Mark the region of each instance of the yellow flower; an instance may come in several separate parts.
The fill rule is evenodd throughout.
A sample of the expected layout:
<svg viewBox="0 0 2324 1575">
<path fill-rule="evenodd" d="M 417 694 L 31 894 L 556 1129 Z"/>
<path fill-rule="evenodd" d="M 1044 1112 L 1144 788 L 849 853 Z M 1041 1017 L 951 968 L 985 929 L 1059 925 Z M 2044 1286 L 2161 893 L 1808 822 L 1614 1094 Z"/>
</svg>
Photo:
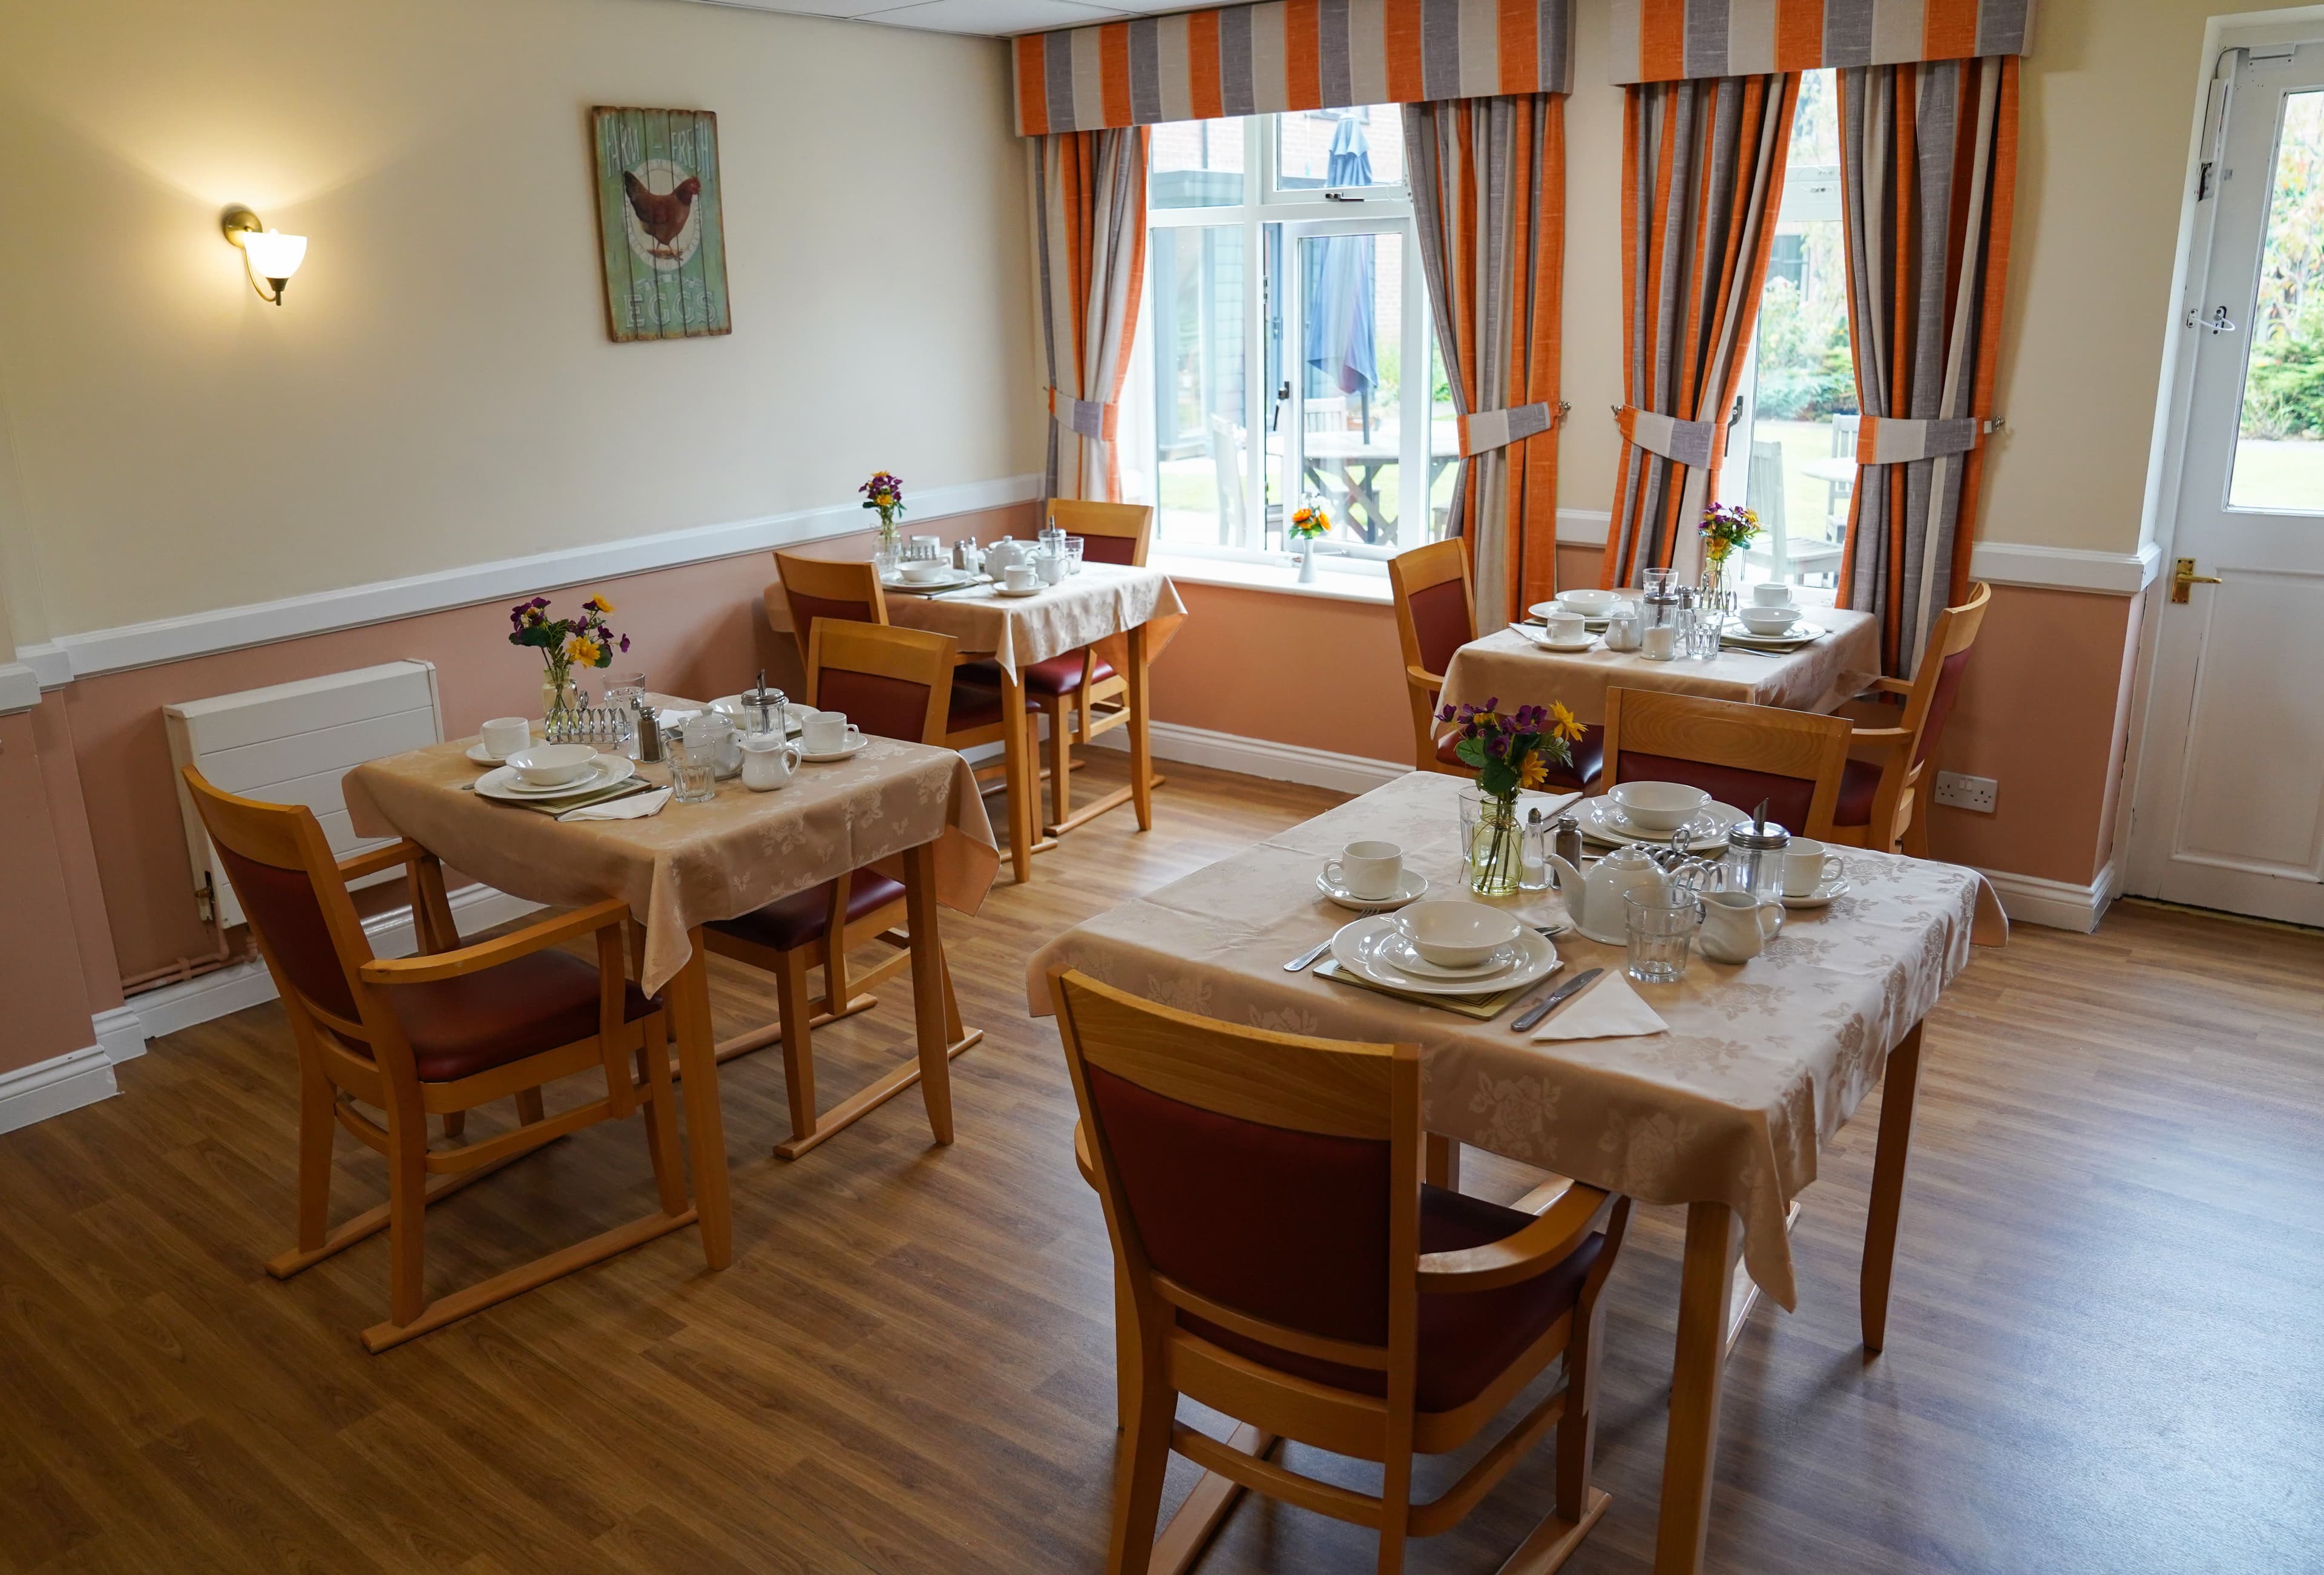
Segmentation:
<svg viewBox="0 0 2324 1575">
<path fill-rule="evenodd" d="M 893 493 L 882 493 L 874 495 L 875 505 L 882 508 L 892 506 L 894 500 Z"/>
<path fill-rule="evenodd" d="M 583 636 L 575 636 L 568 641 L 567 651 L 568 659 L 584 666 L 594 666 L 597 664 L 604 649 L 595 640 Z"/>
<path fill-rule="evenodd" d="M 1539 754 L 1529 752 L 1519 770 L 1519 787 L 1528 789 L 1539 788 L 1547 781 L 1548 766 Z"/>
<path fill-rule="evenodd" d="M 601 594 L 592 596 L 585 605 L 601 614 L 612 614 L 615 610 L 614 605 Z"/>
<path fill-rule="evenodd" d="M 1561 703 L 1553 702 L 1550 706 L 1550 724 L 1548 730 L 1553 736 L 1563 739 L 1570 742 L 1579 741 L 1583 735 L 1584 729 L 1572 713 Z"/>
</svg>

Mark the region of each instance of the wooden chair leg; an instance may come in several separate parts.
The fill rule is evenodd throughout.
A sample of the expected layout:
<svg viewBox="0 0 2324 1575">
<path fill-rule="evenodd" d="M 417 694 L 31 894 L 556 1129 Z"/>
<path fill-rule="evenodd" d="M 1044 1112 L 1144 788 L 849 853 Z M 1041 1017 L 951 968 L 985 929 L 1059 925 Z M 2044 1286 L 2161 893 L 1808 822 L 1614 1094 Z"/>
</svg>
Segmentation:
<svg viewBox="0 0 2324 1575">
<path fill-rule="evenodd" d="M 390 1112 L 391 1147 L 387 1156 L 390 1176 L 391 1323 L 404 1326 L 415 1322 L 426 1307 L 424 1267 L 427 1193 L 424 1118 L 404 1119 Z"/>
<path fill-rule="evenodd" d="M 807 990 L 808 953 L 804 946 L 784 954 L 783 966 L 776 975 L 779 1016 L 793 1144 L 813 1138 L 817 1126 L 809 1023 L 812 1015 Z M 832 975 L 826 967 L 826 989 Z"/>
<path fill-rule="evenodd" d="M 650 1101 L 644 1111 L 649 1153 L 663 1213 L 676 1215 L 687 1210 L 687 1199 L 678 1132 L 666 1016 L 659 1013 L 646 1019 L 644 1039 L 638 1055 L 641 1073 L 646 1083 Z"/>
<path fill-rule="evenodd" d="M 1071 732 L 1069 722 L 1073 709 L 1071 698 L 1059 696 L 1045 697 L 1042 709 L 1049 729 L 1048 747 L 1052 799 L 1051 833 L 1065 824 L 1071 813 Z"/>
<path fill-rule="evenodd" d="M 1413 1456 L 1407 1441 L 1404 1448 L 1391 1447 L 1384 1472 L 1382 1488 L 1380 1537 L 1376 1566 L 1379 1575 L 1401 1575 L 1405 1561 L 1408 1533 Z"/>
<path fill-rule="evenodd" d="M 1556 1428 L 1554 1478 L 1555 1508 L 1559 1520 L 1581 1525 L 1590 1506 L 1590 1478 L 1594 1451 L 1594 1385 L 1603 1321 L 1592 1307 L 1585 1319 L 1577 1308 L 1577 1322 L 1566 1355 L 1566 1405 Z"/>
<path fill-rule="evenodd" d="M 521 1123 L 527 1125 L 538 1123 L 544 1119 L 544 1110 L 541 1091 L 539 1087 L 517 1091 L 513 1097 Z"/>
<path fill-rule="evenodd" d="M 1932 770 L 1927 783 L 1916 789 L 1910 802 L 1909 818 L 1895 849 L 1911 857 L 1923 859 L 1928 858 L 1927 824 L 1931 789 L 1933 783 Z"/>
<path fill-rule="evenodd" d="M 1132 1409 L 1125 1418 L 1116 1476 L 1115 1512 L 1107 1568 L 1110 1575 L 1148 1575 L 1153 1551 L 1159 1507 L 1167 1465 L 1177 1395 L 1167 1386 L 1166 1357 L 1157 1342 L 1147 1342 L 1140 1348 L 1140 1382 L 1134 1394 L 1125 1395 Z"/>
<path fill-rule="evenodd" d="M 447 1140 L 456 1140 L 464 1138 L 466 1112 L 463 1110 L 443 1112 L 442 1118 L 442 1129 Z"/>
<path fill-rule="evenodd" d="M 336 1094 L 320 1067 L 302 1055 L 300 1073 L 300 1134 L 297 1185 L 297 1248 L 302 1254 L 318 1252 L 324 1245 L 327 1232 L 332 1172 L 332 1154 L 337 1121 L 334 1112 Z"/>
</svg>

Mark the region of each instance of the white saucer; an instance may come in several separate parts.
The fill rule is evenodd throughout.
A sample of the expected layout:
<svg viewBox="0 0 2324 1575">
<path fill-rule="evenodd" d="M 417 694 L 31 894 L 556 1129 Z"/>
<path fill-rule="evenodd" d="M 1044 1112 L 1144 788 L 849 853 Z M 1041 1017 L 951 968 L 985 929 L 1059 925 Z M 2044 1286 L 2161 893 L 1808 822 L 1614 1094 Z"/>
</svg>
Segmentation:
<svg viewBox="0 0 2324 1575">
<path fill-rule="evenodd" d="M 1015 589 L 1008 586 L 1004 584 L 996 583 L 994 588 L 998 594 L 1003 596 L 1018 598 L 1038 595 L 1044 590 L 1052 588 L 1044 584 L 1027 589 Z"/>
<path fill-rule="evenodd" d="M 465 751 L 466 758 L 476 763 L 488 766 L 499 766 L 504 764 L 504 757 L 494 756 L 487 752 L 485 745 L 480 740 Z"/>
<path fill-rule="evenodd" d="M 502 766 L 487 773 L 475 783 L 475 791 L 481 796 L 512 802 L 522 802 L 563 798 L 603 788 L 631 778 L 635 772 L 635 764 L 625 757 L 603 753 L 597 754 L 591 771 L 577 780 L 544 788 L 526 787 L 512 767 Z"/>
<path fill-rule="evenodd" d="M 802 741 L 802 760 L 810 763 L 835 763 L 850 758 L 868 746 L 871 740 L 868 735 L 860 737 L 853 744 L 834 751 L 819 752 L 807 751 Z"/>
<path fill-rule="evenodd" d="M 1496 950 L 1485 963 L 1467 968 L 1453 968 L 1434 963 L 1420 954 L 1408 938 L 1392 932 L 1379 944 L 1379 954 L 1381 964 L 1409 976 L 1430 980 L 1481 981 L 1497 979 L 1517 965 L 1522 956 L 1515 941 Z"/>
<path fill-rule="evenodd" d="M 1316 889 L 1329 900 L 1345 908 L 1369 913 L 1397 908 L 1417 899 L 1427 892 L 1430 885 L 1425 877 L 1408 870 L 1401 873 L 1397 889 L 1392 895 L 1380 898 L 1362 898 L 1331 885 L 1320 873 L 1316 879 Z"/>
<path fill-rule="evenodd" d="M 1786 909 L 1816 909 L 1823 907 L 1852 889 L 1852 882 L 1843 876 L 1824 880 L 1809 895 L 1796 897 L 1787 894 L 1780 899 Z"/>
<path fill-rule="evenodd" d="M 1579 640 L 1561 641 L 1552 640 L 1545 634 L 1536 633 L 1528 629 L 1524 629 L 1525 638 L 1541 649 L 1561 652 L 1578 652 L 1589 650 L 1598 644 L 1598 636 L 1586 632 Z"/>
<path fill-rule="evenodd" d="M 1647 830 L 1636 826 L 1608 797 L 1601 796 L 1582 800 L 1571 807 L 1585 840 L 1617 845 L 1633 842 L 1668 844 L 1673 834 Z M 1704 852 L 1725 847 L 1728 829 L 1749 817 L 1745 812 L 1716 801 L 1704 806 L 1689 824 L 1690 834 L 1685 844 L 1690 852 Z"/>
<path fill-rule="evenodd" d="M 1357 919 L 1340 929 L 1332 941 L 1332 954 L 1343 969 L 1367 981 L 1406 993 L 1452 996 L 1489 993 L 1526 986 L 1547 975 L 1557 967 L 1557 952 L 1548 939 L 1530 928 L 1522 929 L 1515 944 L 1520 955 L 1515 967 L 1483 979 L 1431 979 L 1402 972 L 1381 955 L 1387 936 L 1402 941 L 1391 916 L 1384 915 Z"/>
</svg>

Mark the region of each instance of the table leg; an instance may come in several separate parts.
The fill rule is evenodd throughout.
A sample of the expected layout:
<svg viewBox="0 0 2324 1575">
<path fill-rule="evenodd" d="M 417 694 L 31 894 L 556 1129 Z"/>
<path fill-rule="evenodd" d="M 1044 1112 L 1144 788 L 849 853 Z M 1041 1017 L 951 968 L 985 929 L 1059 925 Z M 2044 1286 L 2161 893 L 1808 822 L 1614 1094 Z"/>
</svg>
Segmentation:
<svg viewBox="0 0 2324 1575">
<path fill-rule="evenodd" d="M 1712 1486 L 1730 1294 L 1740 1250 L 1739 1220 L 1729 1204 L 1713 1202 L 1689 1204 L 1655 1565 L 1655 1575 L 1696 1575 L 1702 1566 Z"/>
<path fill-rule="evenodd" d="M 1129 728 L 1132 803 L 1140 831 L 1150 831 L 1152 824 L 1152 759 L 1150 742 L 1150 698 L 1147 630 L 1142 624 L 1129 631 L 1127 638 Z"/>
<path fill-rule="evenodd" d="M 707 950 L 699 926 L 690 931 L 691 956 L 666 989 L 682 1073 L 687 1135 L 692 1166 L 694 1190 L 706 1264 L 713 1269 L 724 1269 L 732 1260 L 731 1197 L 707 981 Z"/>
<path fill-rule="evenodd" d="M 916 1033 L 922 1092 L 935 1141 L 949 1145 L 954 1137 L 947 1015 L 948 993 L 935 890 L 934 843 L 926 843 L 907 850 L 902 858 L 909 935 Z M 1012 788 L 1012 817 L 1016 810 Z"/>
<path fill-rule="evenodd" d="M 1016 675 L 1002 668 L 1002 720 L 1011 872 L 1018 884 L 1029 880 L 1035 828 L 1035 797 L 1038 789 L 1038 769 L 1034 760 L 1021 684 Z"/>
<path fill-rule="evenodd" d="M 1863 1342 L 1869 1351 L 1883 1349 L 1894 1257 L 1916 1094 L 1923 1028 L 1916 1023 L 1887 1059 L 1860 1282 L 1860 1312 Z"/>
</svg>

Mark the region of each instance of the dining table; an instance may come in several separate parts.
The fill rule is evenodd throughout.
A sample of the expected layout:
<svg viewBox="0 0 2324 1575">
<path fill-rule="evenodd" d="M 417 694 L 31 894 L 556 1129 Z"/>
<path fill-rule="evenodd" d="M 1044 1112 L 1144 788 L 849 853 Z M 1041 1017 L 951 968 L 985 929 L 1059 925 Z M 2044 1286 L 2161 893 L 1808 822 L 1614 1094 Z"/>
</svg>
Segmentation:
<svg viewBox="0 0 2324 1575">
<path fill-rule="evenodd" d="M 1001 673 L 1004 767 L 1008 793 L 1011 873 L 1019 883 L 1029 880 L 1031 856 L 1057 846 L 1056 835 L 1038 835 L 1038 766 L 1024 701 L 1024 673 L 1035 664 L 1090 646 L 1126 678 L 1130 781 L 1104 808 L 1130 803 L 1141 830 L 1151 828 L 1150 663 L 1171 640 L 1186 617 L 1186 609 L 1167 573 L 1145 566 L 1088 561 L 1065 579 L 1028 594 L 1010 594 L 989 581 L 954 590 L 922 593 L 890 581 L 883 588 L 890 623 L 948 635 L 958 640 L 962 660 L 990 659 Z M 791 631 L 787 598 L 770 596 L 766 614 L 779 632 Z"/>
<path fill-rule="evenodd" d="M 1798 1301 L 1789 1231 L 1825 1146 L 1886 1077 L 1858 1300 L 1866 1347 L 1881 1347 L 1925 1018 L 1979 944 L 2001 944 L 2007 926 L 1991 890 L 1974 870 L 1875 852 L 1846 851 L 1846 890 L 1818 909 L 1794 911 L 1760 953 L 1731 966 L 1693 955 L 1677 982 L 1631 986 L 1667 1028 L 1646 1036 L 1544 1040 L 1511 1030 L 1518 1004 L 1483 1020 L 1287 966 L 1352 918 L 1318 890 L 1320 868 L 1353 840 L 1389 840 L 1435 895 L 1465 895 L 1455 778 L 1416 771 L 1070 929 L 1038 949 L 1028 967 L 1029 1009 L 1049 1013 L 1049 970 L 1067 967 L 1155 1002 L 1230 1022 L 1299 1034 L 1419 1045 L 1424 1116 L 1440 1184 L 1457 1184 L 1459 1145 L 1466 1144 L 1647 1203 L 1683 1206 L 1686 1228 L 1655 1566 L 1665 1575 L 1700 1569 L 1704 1545 L 1725 1353 L 1757 1286 L 1788 1309 Z M 1542 989 L 1592 968 L 1620 972 L 1626 952 L 1565 929 L 1553 937 L 1559 966 Z M 1556 897 L 1521 892 L 1508 904 L 1548 928 L 1565 922 Z M 1222 1515 L 1233 1494 L 1216 1486 L 1200 1500 L 1205 1515 Z M 1264 1450 L 1272 1441 L 1245 1429 L 1237 1444 Z"/>
<path fill-rule="evenodd" d="M 1519 704 L 1562 704 L 1584 723 L 1605 721 L 1607 690 L 1616 687 L 1655 690 L 1793 710 L 1830 713 L 1858 695 L 1880 675 L 1878 622 L 1871 612 L 1814 607 L 1803 617 L 1826 631 L 1821 637 L 1784 652 L 1724 644 L 1714 657 L 1659 659 L 1608 648 L 1601 636 L 1579 651 L 1547 649 L 1538 625 L 1509 626 L 1459 647 L 1447 668 L 1439 704 L 1457 705 L 1499 700 L 1504 711 Z"/>
<path fill-rule="evenodd" d="M 358 835 L 409 838 L 466 874 L 518 898 L 550 906 L 577 906 L 614 897 L 628 903 L 635 942 L 632 963 L 640 989 L 669 1005 L 677 1045 L 687 1136 L 705 1257 L 714 1270 L 732 1261 L 732 1213 L 703 929 L 869 865 L 900 880 L 906 889 L 919 1076 L 940 1142 L 951 1140 L 948 1030 L 938 906 L 973 915 L 999 868 L 996 841 L 969 767 L 956 751 L 875 736 L 838 762 L 802 764 L 787 788 L 754 792 L 735 778 L 715 782 L 715 797 L 698 804 L 669 798 L 658 811 L 637 819 L 567 819 L 475 792 L 489 766 L 471 758 L 472 737 L 383 757 L 356 767 L 344 778 L 345 801 Z M 700 707 L 700 702 L 658 695 L 648 698 L 669 715 Z M 636 773 L 667 787 L 669 767 L 640 763 Z"/>
</svg>

